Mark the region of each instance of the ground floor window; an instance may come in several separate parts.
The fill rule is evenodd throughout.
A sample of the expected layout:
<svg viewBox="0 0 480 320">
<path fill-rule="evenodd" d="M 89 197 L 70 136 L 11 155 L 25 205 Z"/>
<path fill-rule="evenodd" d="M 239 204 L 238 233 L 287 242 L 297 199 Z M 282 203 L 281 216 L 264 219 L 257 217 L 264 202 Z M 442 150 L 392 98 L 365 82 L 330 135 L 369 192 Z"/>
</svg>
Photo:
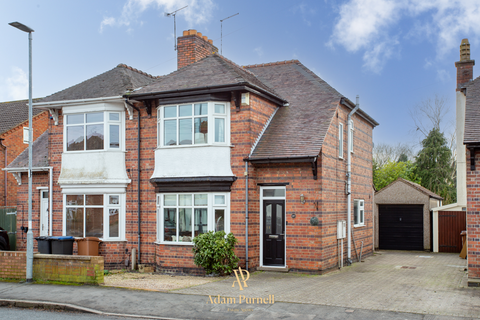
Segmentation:
<svg viewBox="0 0 480 320">
<path fill-rule="evenodd" d="M 363 226 L 364 224 L 364 200 L 354 200 L 354 226 Z"/>
<path fill-rule="evenodd" d="M 122 204 L 124 200 L 124 194 L 66 194 L 64 197 L 65 208 L 64 213 L 64 233 L 66 236 L 81 237 L 97 237 L 103 240 L 120 240 L 124 239 L 124 209 Z"/>
<path fill-rule="evenodd" d="M 157 237 L 159 242 L 186 244 L 191 244 L 193 238 L 203 233 L 210 231 L 218 231 L 222 230 L 229 233 L 229 193 L 182 193 L 180 194 L 157 194 Z"/>
</svg>

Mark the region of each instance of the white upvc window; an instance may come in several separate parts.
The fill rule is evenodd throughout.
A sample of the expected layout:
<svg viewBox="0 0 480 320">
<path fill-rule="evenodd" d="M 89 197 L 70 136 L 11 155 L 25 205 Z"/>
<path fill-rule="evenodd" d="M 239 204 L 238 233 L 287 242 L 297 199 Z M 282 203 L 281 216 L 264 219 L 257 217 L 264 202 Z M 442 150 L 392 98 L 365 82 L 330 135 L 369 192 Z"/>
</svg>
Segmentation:
<svg viewBox="0 0 480 320">
<path fill-rule="evenodd" d="M 157 110 L 157 129 L 158 147 L 164 147 L 202 145 L 224 145 L 229 143 L 229 103 L 212 102 L 197 103 L 161 106 Z"/>
<path fill-rule="evenodd" d="M 99 112 L 77 113 L 65 114 L 64 119 L 64 152 L 106 150 L 119 150 L 123 149 L 122 143 L 123 139 L 122 123 L 123 119 L 123 112 L 116 112 L 103 111 Z"/>
<path fill-rule="evenodd" d="M 63 232 L 65 236 L 82 237 L 96 237 L 100 238 L 104 241 L 110 240 L 112 241 L 125 239 L 125 194 L 64 194 L 64 207 Z"/>
<path fill-rule="evenodd" d="M 348 148 L 349 152 L 353 153 L 353 147 L 354 129 L 354 124 L 353 120 L 349 120 L 351 121 L 351 127 L 348 134 L 349 134 L 348 141 Z"/>
<path fill-rule="evenodd" d="M 338 146 L 339 153 L 338 157 L 343 159 L 343 124 L 341 123 L 339 123 L 339 129 L 338 140 L 339 148 Z"/>
<path fill-rule="evenodd" d="M 364 200 L 355 199 L 354 202 L 354 226 L 364 226 Z"/>
<path fill-rule="evenodd" d="M 230 233 L 229 198 L 229 193 L 189 193 L 169 194 L 157 194 L 157 241 L 161 243 L 176 244 L 192 244 L 192 239 L 200 234 L 210 231 L 223 231 Z"/>
</svg>

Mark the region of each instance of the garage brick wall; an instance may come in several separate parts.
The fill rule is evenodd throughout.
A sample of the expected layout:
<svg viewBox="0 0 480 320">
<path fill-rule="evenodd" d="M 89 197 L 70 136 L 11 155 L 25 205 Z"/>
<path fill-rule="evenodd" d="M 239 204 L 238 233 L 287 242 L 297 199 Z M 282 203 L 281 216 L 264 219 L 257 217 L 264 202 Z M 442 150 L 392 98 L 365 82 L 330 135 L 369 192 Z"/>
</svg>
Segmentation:
<svg viewBox="0 0 480 320">
<path fill-rule="evenodd" d="M 374 208 L 375 222 L 375 248 L 379 248 L 379 205 L 388 204 L 409 204 L 424 205 L 423 209 L 424 221 L 423 228 L 424 226 L 424 250 L 431 250 L 430 235 L 430 201 L 431 197 L 425 194 L 404 182 L 400 181 L 394 181 L 393 183 L 381 190 L 375 194 L 375 204 Z"/>
</svg>

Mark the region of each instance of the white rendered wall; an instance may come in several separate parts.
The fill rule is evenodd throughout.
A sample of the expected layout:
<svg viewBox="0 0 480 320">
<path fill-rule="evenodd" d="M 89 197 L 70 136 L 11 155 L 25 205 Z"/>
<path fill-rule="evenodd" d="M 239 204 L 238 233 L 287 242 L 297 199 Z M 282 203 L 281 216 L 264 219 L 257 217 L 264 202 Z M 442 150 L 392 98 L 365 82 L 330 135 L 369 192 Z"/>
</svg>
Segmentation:
<svg viewBox="0 0 480 320">
<path fill-rule="evenodd" d="M 119 184 L 131 182 L 127 175 L 125 163 L 125 152 L 121 151 L 98 151 L 67 153 L 62 153 L 62 168 L 58 182 L 60 185 L 71 184 L 107 184 L 114 183 Z"/>
<path fill-rule="evenodd" d="M 467 202 L 466 189 L 466 149 L 463 143 L 464 137 L 465 115 L 466 97 L 462 91 L 456 91 L 456 140 L 457 174 L 457 203 L 459 206 L 466 207 Z"/>
<path fill-rule="evenodd" d="M 190 146 L 187 147 L 158 148 L 155 152 L 155 169 L 151 178 L 180 177 L 220 176 L 234 176 L 231 169 L 230 160 L 230 146 L 200 146 L 196 147 Z"/>
</svg>

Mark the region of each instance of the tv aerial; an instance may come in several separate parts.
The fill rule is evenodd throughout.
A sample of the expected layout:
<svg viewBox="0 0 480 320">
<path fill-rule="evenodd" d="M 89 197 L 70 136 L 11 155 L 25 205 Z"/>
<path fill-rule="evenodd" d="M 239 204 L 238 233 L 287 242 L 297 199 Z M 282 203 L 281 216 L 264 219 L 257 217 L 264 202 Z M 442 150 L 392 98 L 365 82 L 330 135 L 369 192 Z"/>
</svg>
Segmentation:
<svg viewBox="0 0 480 320">
<path fill-rule="evenodd" d="M 176 52 L 177 48 L 177 44 L 176 29 L 176 16 L 177 12 L 188 7 L 188 5 L 169 13 L 164 13 L 164 15 L 168 17 L 173 16 L 174 18 L 174 49 Z"/>
<path fill-rule="evenodd" d="M 221 54 L 223 54 L 223 21 L 233 17 L 239 14 L 240 13 L 236 13 L 236 14 L 230 16 L 221 20 L 220 19 L 221 25 Z"/>
</svg>

